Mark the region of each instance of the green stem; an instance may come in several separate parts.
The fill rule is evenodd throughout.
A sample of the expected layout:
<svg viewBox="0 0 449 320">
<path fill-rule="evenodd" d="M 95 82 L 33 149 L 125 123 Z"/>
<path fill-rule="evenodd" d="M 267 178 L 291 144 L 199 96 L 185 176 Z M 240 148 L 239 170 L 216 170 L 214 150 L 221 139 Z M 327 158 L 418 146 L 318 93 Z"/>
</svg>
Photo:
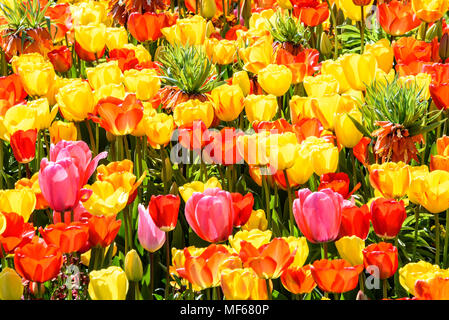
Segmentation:
<svg viewBox="0 0 449 320">
<path fill-rule="evenodd" d="M 435 262 L 438 266 L 440 262 L 440 236 L 439 217 L 439 213 L 437 213 L 433 216 L 435 216 L 435 251 L 436 249 L 435 256 Z"/>
<path fill-rule="evenodd" d="M 388 295 L 387 294 L 387 279 L 383 279 L 382 282 L 383 280 L 383 298 L 386 299 L 387 299 Z"/>
<path fill-rule="evenodd" d="M 443 262 L 443 267 L 446 268 L 448 267 L 447 264 L 448 243 L 449 237 L 449 230 L 448 232 L 449 226 L 449 209 L 447 210 L 446 211 L 446 223 L 445 236 L 444 243 Z"/>
<path fill-rule="evenodd" d="M 93 134 L 93 132 L 88 120 L 86 118 L 85 123 L 85 124 L 87 128 L 91 145 L 91 150 L 95 151 L 94 152 L 94 156 L 96 156 L 96 147 L 95 140 Z"/>
<path fill-rule="evenodd" d="M 166 160 L 164 150 L 164 149 L 161 145 L 160 150 L 160 155 L 162 163 L 161 179 L 163 183 L 164 194 L 168 194 L 168 190 L 167 175 Z"/>
<path fill-rule="evenodd" d="M 150 300 L 153 300 L 154 282 L 154 253 L 150 252 L 149 251 L 150 265 L 149 263 L 150 271 L 150 285 L 149 289 L 150 293 Z"/>
<path fill-rule="evenodd" d="M 287 190 L 288 197 L 289 213 L 289 223 L 290 235 L 293 236 L 294 234 L 294 224 L 293 207 L 292 192 L 288 177 L 287 170 L 284 170 L 284 174 Z"/>
<path fill-rule="evenodd" d="M 270 202 L 270 197 L 269 184 L 267 176 L 262 174 L 261 176 L 262 178 L 262 184 L 264 192 L 265 204 L 265 210 L 267 217 L 268 226 L 270 229 L 271 225 L 271 221 Z"/>
<path fill-rule="evenodd" d="M 323 252 L 322 250 L 323 256 L 322 254 L 322 259 L 328 259 L 328 246 L 327 242 L 323 242 L 322 244 Z"/>
<path fill-rule="evenodd" d="M 414 236 L 414 241 L 413 250 L 412 261 L 415 261 L 417 248 L 418 231 L 419 223 L 419 214 L 420 206 L 417 206 L 415 209 L 414 213 L 415 217 Z"/>
<path fill-rule="evenodd" d="M 167 299 L 169 295 L 169 291 L 170 287 L 169 283 L 170 277 L 169 267 L 170 265 L 170 251 L 169 236 L 169 232 L 166 232 L 166 239 L 165 243 L 166 255 L 166 278 L 165 295 L 165 299 Z"/>
<path fill-rule="evenodd" d="M 362 55 L 364 51 L 364 37 L 365 23 L 364 18 L 365 20 L 364 13 L 364 6 L 361 6 L 361 14 L 360 29 L 361 45 L 361 49 L 360 51 Z"/>
<path fill-rule="evenodd" d="M 266 287 L 268 300 L 272 300 L 272 293 L 270 287 L 270 279 L 266 279 Z"/>
</svg>

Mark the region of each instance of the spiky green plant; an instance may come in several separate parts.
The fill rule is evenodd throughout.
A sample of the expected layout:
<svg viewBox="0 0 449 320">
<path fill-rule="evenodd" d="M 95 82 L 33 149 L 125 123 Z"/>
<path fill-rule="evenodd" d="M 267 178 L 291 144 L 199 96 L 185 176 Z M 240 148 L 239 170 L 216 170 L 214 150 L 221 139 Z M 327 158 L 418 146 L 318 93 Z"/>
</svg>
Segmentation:
<svg viewBox="0 0 449 320">
<path fill-rule="evenodd" d="M 200 47 L 187 45 L 187 46 L 165 44 L 157 59 L 161 64 L 161 68 L 162 74 L 161 78 L 166 85 L 176 87 L 185 93 L 190 94 L 203 94 L 210 91 L 219 85 L 224 83 L 216 79 L 220 78 L 215 74 L 215 66 L 207 56 L 204 50 Z"/>
<path fill-rule="evenodd" d="M 301 45 L 305 47 L 309 47 L 308 42 L 311 36 L 310 30 L 303 25 L 300 20 L 296 20 L 288 13 L 282 13 L 279 11 L 277 11 L 274 20 L 274 24 L 270 20 L 266 20 L 270 27 L 269 30 L 274 40 L 283 43 L 288 42 L 295 45 Z"/>
</svg>

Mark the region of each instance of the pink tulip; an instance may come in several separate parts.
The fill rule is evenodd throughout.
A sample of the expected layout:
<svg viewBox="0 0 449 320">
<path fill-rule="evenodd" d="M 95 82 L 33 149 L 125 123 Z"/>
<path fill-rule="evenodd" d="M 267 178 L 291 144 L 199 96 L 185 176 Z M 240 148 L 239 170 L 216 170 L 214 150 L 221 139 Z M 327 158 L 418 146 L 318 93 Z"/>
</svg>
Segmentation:
<svg viewBox="0 0 449 320">
<path fill-rule="evenodd" d="M 69 141 L 61 140 L 55 145 L 52 144 L 50 148 L 50 161 L 56 162 L 58 160 L 66 158 L 70 158 L 73 159 L 73 162 L 78 169 L 80 173 L 81 181 L 81 185 L 84 186 L 88 181 L 90 177 L 95 171 L 99 161 L 107 157 L 108 152 L 102 152 L 97 155 L 93 160 L 92 157 L 92 153 L 87 144 L 83 141 Z"/>
<path fill-rule="evenodd" d="M 212 189 L 207 189 L 202 193 L 194 192 L 187 202 L 185 208 L 185 215 L 188 223 L 195 233 L 201 238 L 206 241 L 214 243 L 224 241 L 231 235 L 233 230 L 234 212 L 232 198 L 231 194 L 218 188 L 210 188 Z"/>
<path fill-rule="evenodd" d="M 43 196 L 53 210 L 61 212 L 74 210 L 73 209 L 78 205 L 79 201 L 86 201 L 90 196 L 93 190 L 82 189 L 81 179 L 79 170 L 70 158 L 65 158 L 54 162 L 50 161 L 46 158 L 43 158 L 40 164 L 40 168 L 38 178 L 40 188 Z"/>
<path fill-rule="evenodd" d="M 159 229 L 154 222 L 148 210 L 141 203 L 138 206 L 139 217 L 138 226 L 138 230 L 137 232 L 139 241 L 143 248 L 150 252 L 154 252 L 160 249 L 164 243 L 166 238 L 165 232 Z"/>
<path fill-rule="evenodd" d="M 306 188 L 298 191 L 297 194 L 298 198 L 293 201 L 293 208 L 294 216 L 297 224 L 300 230 L 308 240 L 314 243 L 328 242 L 336 239 L 339 233 L 340 225 L 341 226 L 343 198 L 340 194 L 329 189 L 323 189 L 317 192 L 313 192 Z"/>
</svg>

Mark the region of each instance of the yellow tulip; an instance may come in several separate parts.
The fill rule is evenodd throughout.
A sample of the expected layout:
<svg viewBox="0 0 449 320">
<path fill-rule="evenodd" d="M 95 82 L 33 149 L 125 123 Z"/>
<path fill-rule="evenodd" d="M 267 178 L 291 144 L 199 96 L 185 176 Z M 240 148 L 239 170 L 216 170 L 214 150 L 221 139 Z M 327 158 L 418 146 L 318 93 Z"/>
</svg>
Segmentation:
<svg viewBox="0 0 449 320">
<path fill-rule="evenodd" d="M 288 0 L 278 0 L 276 1 L 279 6 L 280 7 L 284 9 L 292 9 L 293 7 L 290 1 Z"/>
<path fill-rule="evenodd" d="M 193 45 L 202 45 L 206 37 L 206 32 L 207 24 L 205 19 L 198 15 L 196 15 L 191 18 L 179 19 L 177 20 L 175 25 L 161 29 L 162 33 L 170 44 Z"/>
<path fill-rule="evenodd" d="M 150 53 L 143 45 L 139 44 L 139 45 L 130 44 L 126 44 L 122 47 L 134 51 L 136 57 L 140 64 L 147 62 L 151 62 L 152 60 L 151 54 Z"/>
<path fill-rule="evenodd" d="M 443 270 L 437 265 L 432 265 L 430 262 L 420 261 L 415 263 L 409 263 L 399 269 L 399 281 L 402 287 L 408 292 L 413 295 L 415 295 L 415 284 L 417 280 L 429 280 L 437 276 L 442 275 L 445 273 L 447 277 L 447 270 Z"/>
<path fill-rule="evenodd" d="M 95 2 L 87 1 L 83 1 L 71 5 L 70 9 L 73 20 L 73 25 L 90 25 L 88 24 L 96 25 L 102 23 L 107 25 L 109 21 L 108 14 L 108 10 L 107 4 L 103 1 L 93 1 Z"/>
<path fill-rule="evenodd" d="M 95 24 L 75 26 L 75 41 L 78 42 L 81 47 L 85 50 L 91 53 L 99 53 L 105 48 L 106 44 L 106 39 L 107 29 L 104 24 L 100 23 L 101 24 Z"/>
<path fill-rule="evenodd" d="M 313 167 L 311 161 L 311 151 L 307 144 L 300 144 L 295 152 L 294 157 L 294 161 L 293 166 L 288 169 L 287 170 L 288 179 L 290 184 L 298 184 L 298 185 L 306 183 L 310 178 L 314 172 Z"/>
<path fill-rule="evenodd" d="M 56 99 L 58 103 L 59 109 L 65 120 L 78 122 L 87 119 L 88 114 L 93 112 L 95 107 L 94 102 L 94 96 L 90 87 L 87 82 L 78 80 L 79 81 L 74 81 L 69 84 L 62 87 L 56 95 Z"/>
<path fill-rule="evenodd" d="M 368 53 L 363 55 L 357 54 L 346 54 L 341 57 L 341 64 L 344 71 L 346 75 L 346 78 L 352 89 L 366 91 L 366 85 L 370 85 L 374 81 L 376 73 L 377 63 L 376 59 L 374 55 Z"/>
<path fill-rule="evenodd" d="M 289 104 L 290 108 L 290 114 L 292 122 L 292 124 L 296 124 L 297 123 L 303 118 L 310 118 L 315 117 L 312 110 L 312 98 L 308 97 L 303 97 L 294 95 L 290 100 Z"/>
<path fill-rule="evenodd" d="M 14 73 L 18 74 L 18 69 L 20 65 L 33 64 L 39 65 L 40 64 L 48 62 L 46 60 L 41 54 L 37 53 L 26 53 L 28 54 L 23 54 L 19 56 L 13 56 L 11 60 L 11 65 Z"/>
<path fill-rule="evenodd" d="M 384 38 L 373 44 L 367 44 L 365 47 L 365 53 L 369 53 L 375 56 L 377 63 L 377 67 L 381 69 L 388 74 L 392 68 L 393 64 L 394 57 L 394 53 L 393 49 L 390 45 L 389 39 Z"/>
<path fill-rule="evenodd" d="M 338 81 L 339 85 L 338 89 L 340 89 L 338 93 L 342 93 L 350 89 L 351 89 L 351 87 L 346 78 L 346 76 L 343 68 L 341 64 L 341 59 L 336 59 L 338 60 L 327 60 L 322 62 L 321 69 L 321 75 L 329 75 L 334 77 L 334 79 Z"/>
<path fill-rule="evenodd" d="M 238 118 L 244 107 L 243 100 L 244 102 L 244 95 L 239 85 L 232 85 L 224 84 L 212 90 L 210 96 L 210 100 L 212 103 L 215 111 L 215 115 L 222 121 L 232 121 Z"/>
<path fill-rule="evenodd" d="M 143 117 L 141 121 L 138 124 L 136 128 L 132 133 L 132 135 L 137 137 L 141 137 L 145 136 L 145 129 L 146 131 L 145 125 L 146 121 L 152 117 L 156 116 L 157 112 L 152 106 L 151 103 L 147 102 L 143 102 L 144 109 L 143 112 Z"/>
<path fill-rule="evenodd" d="M 254 299 L 254 300 L 267 299 L 266 288 L 264 292 L 265 280 L 259 279 L 254 271 L 250 268 L 244 268 L 242 269 L 225 269 L 221 271 L 221 276 L 220 283 L 226 300 L 245 300 Z"/>
<path fill-rule="evenodd" d="M 369 179 L 372 186 L 381 193 L 384 197 L 389 198 L 399 198 L 405 195 L 407 192 L 411 182 L 409 166 L 402 162 L 387 162 L 382 164 L 374 164 L 369 167 L 370 174 Z"/>
<path fill-rule="evenodd" d="M 361 21 L 361 7 L 354 4 L 352 0 L 336 0 L 337 7 L 341 9 L 345 16 L 350 19 L 356 21 Z M 366 6 L 364 6 L 364 17 L 366 18 L 368 12 L 370 12 L 372 4 L 373 4 L 374 0 L 371 0 L 370 4 Z"/>
<path fill-rule="evenodd" d="M 119 49 L 123 47 L 124 45 L 128 43 L 128 34 L 125 28 L 123 27 L 111 27 L 106 29 L 106 45 L 109 50 L 110 51 L 114 49 Z"/>
<path fill-rule="evenodd" d="M 119 267 L 115 266 L 111 266 L 106 269 L 96 270 L 89 272 L 89 280 L 90 278 L 88 289 L 89 294 L 92 300 L 125 300 L 128 289 L 129 284 L 124 271 Z"/>
<path fill-rule="evenodd" d="M 270 131 L 263 131 L 256 134 L 238 136 L 236 144 L 237 150 L 242 158 L 250 165 L 261 166 L 266 166 L 270 164 L 270 160 L 267 153 L 267 149 L 269 148 L 269 144 L 267 143 L 267 139 L 270 135 Z"/>
<path fill-rule="evenodd" d="M 133 249 L 129 251 L 128 252 L 125 257 L 125 272 L 128 280 L 131 281 L 139 281 L 142 279 L 143 275 L 143 268 L 141 260 L 136 250 Z"/>
<path fill-rule="evenodd" d="M 251 243 L 254 247 L 258 248 L 265 244 L 269 243 L 271 238 L 272 234 L 271 230 L 263 231 L 257 229 L 253 229 L 248 231 L 246 230 L 239 231 L 234 235 L 229 236 L 228 242 L 234 250 L 239 253 L 241 248 L 240 241 L 245 241 Z"/>
<path fill-rule="evenodd" d="M 234 62 L 236 58 L 237 53 L 237 49 L 235 41 L 227 40 L 219 40 L 215 38 L 210 38 L 205 41 L 205 50 L 206 54 L 211 61 L 216 64 L 223 65 L 227 65 Z"/>
<path fill-rule="evenodd" d="M 283 238 L 288 242 L 291 253 L 292 251 L 296 249 L 296 251 L 293 262 L 292 263 L 289 267 L 302 267 L 305 263 L 309 254 L 309 248 L 307 243 L 307 239 L 305 237 L 301 237 L 297 238 L 298 237 L 289 236 L 291 237 Z"/>
<path fill-rule="evenodd" d="M 53 122 L 49 129 L 51 143 L 55 144 L 60 141 L 62 140 L 71 141 L 76 141 L 77 139 L 77 130 L 75 124 L 72 122 L 54 121 L 56 122 Z"/>
<path fill-rule="evenodd" d="M 137 99 L 145 101 L 153 98 L 157 93 L 160 88 L 161 84 L 160 78 L 158 77 L 157 72 L 153 69 L 146 69 L 140 70 L 132 69 L 124 71 L 124 82 L 127 89 L 130 92 L 136 93 Z"/>
<path fill-rule="evenodd" d="M 238 85 L 241 89 L 245 97 L 250 93 L 251 88 L 251 84 L 249 80 L 248 74 L 247 72 L 243 70 L 244 71 L 239 71 L 234 73 L 232 79 L 232 85 Z"/>
<path fill-rule="evenodd" d="M 271 9 L 266 9 L 259 12 L 253 12 L 253 13 L 250 18 L 249 23 L 249 28 L 252 29 L 267 29 L 266 27 L 270 26 L 269 25 L 267 21 L 273 20 L 275 17 L 275 12 L 274 10 L 270 8 Z"/>
<path fill-rule="evenodd" d="M 38 97 L 45 96 L 48 92 L 52 84 L 55 80 L 56 76 L 53 66 L 50 62 L 37 63 L 29 62 L 23 62 L 18 65 L 17 70 L 17 74 L 18 74 L 26 92 L 33 97 Z"/>
<path fill-rule="evenodd" d="M 245 225 L 242 226 L 242 230 L 246 230 L 248 231 L 254 229 L 258 229 L 262 231 L 263 231 L 267 230 L 268 224 L 267 219 L 265 213 L 263 209 L 259 209 L 257 210 L 253 210 L 248 221 L 247 221 Z"/>
<path fill-rule="evenodd" d="M 289 89 L 292 83 L 292 73 L 290 69 L 284 65 L 273 64 L 269 64 L 264 68 L 259 70 L 258 75 L 258 82 L 264 91 L 268 93 L 268 94 L 272 94 L 278 97 L 284 95 Z"/>
<path fill-rule="evenodd" d="M 349 116 L 350 116 L 360 122 L 362 121 L 362 114 L 356 107 L 348 112 L 342 113 L 337 113 L 335 120 L 335 133 L 339 142 L 346 148 L 352 148 L 357 145 L 364 135 L 356 128 L 353 122 Z"/>
<path fill-rule="evenodd" d="M 23 217 L 26 223 L 29 219 L 29 218 L 35 209 L 36 205 L 36 197 L 32 189 L 11 189 L 7 190 L 0 190 L 0 212 L 14 212 Z"/>
<path fill-rule="evenodd" d="M 200 181 L 194 181 L 190 183 L 187 183 L 180 187 L 179 188 L 179 192 L 185 203 L 186 202 L 187 202 L 190 197 L 192 196 L 193 192 L 198 192 L 203 193 L 206 189 L 211 188 L 218 188 L 222 189 L 221 183 L 219 181 L 216 177 L 212 177 L 205 183 L 204 183 Z"/>
<path fill-rule="evenodd" d="M 202 120 L 208 129 L 211 125 L 214 118 L 214 107 L 210 101 L 201 102 L 200 100 L 194 99 L 189 100 L 178 104 L 175 108 L 173 113 L 173 117 L 176 125 L 178 126 L 191 124 L 195 121 Z"/>
<path fill-rule="evenodd" d="M 49 128 L 59 109 L 55 105 L 51 110 L 47 98 L 43 98 L 27 102 L 27 107 L 35 111 L 36 116 L 35 120 L 36 120 L 35 124 L 38 130 L 41 130 Z"/>
<path fill-rule="evenodd" d="M 310 106 L 312 115 L 320 120 L 321 124 L 323 125 L 324 129 L 333 130 L 335 126 L 335 119 L 337 111 L 340 105 L 341 96 L 337 94 L 330 95 L 324 96 L 317 98 L 310 98 L 310 105 L 308 104 L 305 105 L 306 108 Z M 307 110 L 305 114 L 309 113 Z"/>
<path fill-rule="evenodd" d="M 254 42 L 253 44 L 246 48 L 239 49 L 239 57 L 243 60 L 244 64 L 244 70 L 257 74 L 260 70 L 264 68 L 273 62 L 273 57 L 272 40 L 268 37 L 262 37 Z"/>
<path fill-rule="evenodd" d="M 152 145 L 159 145 L 163 146 L 170 142 L 171 138 L 174 128 L 175 124 L 172 116 L 164 113 L 158 113 L 152 117 L 147 117 L 143 119 L 144 123 L 145 133 Z"/>
<path fill-rule="evenodd" d="M 267 151 L 267 155 L 269 158 L 270 165 L 278 170 L 286 170 L 292 167 L 295 162 L 296 152 L 300 147 L 297 141 L 296 134 L 292 132 L 287 132 L 280 134 L 272 134 L 267 138 L 266 142 L 268 146 Z"/>
<path fill-rule="evenodd" d="M 420 96 L 422 100 L 428 100 L 430 97 L 430 88 L 429 88 L 432 78 L 431 80 L 431 75 L 427 73 L 419 73 L 416 75 L 411 75 L 400 77 L 399 78 L 401 85 L 406 87 L 407 88 L 414 88 L 418 94 L 418 92 L 420 92 Z"/>
<path fill-rule="evenodd" d="M 322 74 L 314 77 L 312 76 L 308 76 L 304 77 L 303 83 L 308 97 L 321 97 L 325 96 L 332 95 L 339 93 L 339 81 L 333 75 L 327 74 Z"/>
<path fill-rule="evenodd" d="M 118 98 L 123 100 L 124 99 L 126 95 L 125 87 L 122 83 L 118 84 L 111 83 L 103 85 L 101 87 L 94 91 L 94 95 L 95 105 L 102 99 L 109 97 L 113 97 Z"/>
<path fill-rule="evenodd" d="M 439 213 L 449 209 L 449 172 L 441 170 L 435 170 L 429 173 L 421 175 L 414 179 L 411 183 L 408 191 L 409 199 L 414 203 L 418 203 L 432 213 Z"/>
<path fill-rule="evenodd" d="M 365 241 L 356 236 L 345 236 L 336 241 L 335 244 L 340 255 L 342 259 L 346 260 L 353 266 L 363 264 L 363 255 L 362 251 L 365 247 Z"/>
<path fill-rule="evenodd" d="M 23 295 L 23 291 L 24 287 L 22 283 L 22 280 L 15 270 L 7 267 L 0 272 L 0 300 L 20 300 Z"/>
<path fill-rule="evenodd" d="M 5 140 L 9 140 L 10 135 L 19 130 L 25 131 L 31 129 L 37 129 L 36 120 L 36 112 L 32 109 L 25 105 L 18 104 L 12 107 L 7 110 L 3 119 L 2 124 L 4 126 L 5 134 Z"/>
<path fill-rule="evenodd" d="M 123 80 L 123 76 L 116 60 L 113 61 L 102 63 L 96 66 L 97 67 L 86 68 L 86 72 L 89 83 L 92 87 L 96 90 L 103 86 L 107 84 L 120 84 Z"/>
<path fill-rule="evenodd" d="M 278 105 L 277 100 L 275 96 L 271 94 L 267 95 L 255 95 L 251 94 L 246 97 L 244 101 L 244 106 L 248 121 L 251 123 L 254 121 L 269 121 L 273 119 L 276 114 L 278 109 Z"/>
<path fill-rule="evenodd" d="M 84 186 L 84 188 L 92 190 L 92 194 L 87 201 L 86 200 L 83 204 L 85 208 L 90 214 L 95 215 L 106 215 L 106 216 L 118 214 L 120 211 L 124 209 L 127 204 L 130 188 L 120 187 L 116 188 L 111 182 L 107 181 L 95 181 L 92 185 L 88 185 Z"/>
<path fill-rule="evenodd" d="M 420 19 L 427 23 L 431 23 L 436 21 L 440 19 L 448 10 L 449 6 L 449 2 L 446 0 L 412 0 L 412 9 Z"/>
<path fill-rule="evenodd" d="M 304 142 L 310 150 L 312 166 L 315 173 L 320 176 L 323 174 L 336 172 L 338 165 L 338 148 L 332 144 L 327 142 L 322 139 L 313 136 L 307 138 Z"/>
</svg>

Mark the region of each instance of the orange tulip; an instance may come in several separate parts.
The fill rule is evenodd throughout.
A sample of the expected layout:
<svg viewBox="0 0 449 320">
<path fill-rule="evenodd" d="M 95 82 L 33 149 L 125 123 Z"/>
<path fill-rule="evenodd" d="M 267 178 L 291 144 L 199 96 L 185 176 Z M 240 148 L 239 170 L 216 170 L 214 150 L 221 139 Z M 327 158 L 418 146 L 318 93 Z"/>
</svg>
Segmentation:
<svg viewBox="0 0 449 320">
<path fill-rule="evenodd" d="M 45 227 L 45 230 L 41 227 L 39 228 L 39 232 L 47 243 L 56 245 L 64 253 L 68 253 L 77 252 L 83 249 L 88 249 L 87 243 L 89 236 L 89 230 L 87 224 L 78 222 L 73 222 L 69 224 L 63 223 L 52 224 Z"/>
<path fill-rule="evenodd" d="M 303 23 L 307 26 L 313 27 L 318 25 L 324 22 L 329 16 L 329 8 L 326 2 L 322 2 L 318 0 L 313 0 L 309 1 L 294 1 L 293 10 L 293 14 L 300 19 L 302 23 Z"/>
<path fill-rule="evenodd" d="M 143 116 L 143 104 L 136 98 L 135 94 L 128 94 L 124 100 L 112 97 L 101 99 L 95 108 L 94 113 L 89 116 L 95 123 L 97 123 L 107 131 L 117 136 L 131 134 L 137 127 Z"/>
<path fill-rule="evenodd" d="M 116 215 L 104 216 L 94 216 L 94 215 L 89 218 L 88 222 L 89 232 L 89 243 L 91 247 L 99 246 L 105 248 L 110 245 L 115 238 L 120 228 L 121 224 L 121 220 L 116 220 Z"/>
<path fill-rule="evenodd" d="M 280 238 L 275 238 L 269 243 L 262 246 L 257 249 L 250 243 L 245 241 L 241 241 L 241 248 L 239 255 L 244 264 L 243 266 L 252 268 L 260 278 L 267 279 L 275 279 L 281 276 L 282 272 L 293 262 L 296 253 L 296 249 L 291 252 L 287 240 Z"/>
<path fill-rule="evenodd" d="M 438 138 L 436 142 L 437 150 L 437 155 L 431 155 L 430 167 L 430 171 L 439 170 L 449 171 L 449 136 L 444 136 L 439 138 Z"/>
<path fill-rule="evenodd" d="M 433 278 L 429 280 L 417 280 L 415 283 L 415 295 L 417 299 L 422 300 L 449 300 L 449 278 L 445 278 L 437 276 L 437 277 Z"/>
<path fill-rule="evenodd" d="M 363 266 L 361 265 L 353 266 L 348 262 L 342 259 L 330 260 L 322 259 L 314 262 L 311 267 L 312 275 L 318 286 L 322 290 L 326 292 L 341 293 L 353 290 L 357 286 L 359 275 L 363 270 Z"/>
<path fill-rule="evenodd" d="M 315 49 L 306 49 L 302 51 L 295 56 L 286 50 L 280 48 L 276 54 L 276 58 L 275 63 L 287 66 L 291 70 L 292 74 L 292 83 L 295 84 L 302 82 L 305 76 L 311 76 L 320 69 L 320 65 L 318 64 L 319 58 L 319 51 Z"/>
<path fill-rule="evenodd" d="M 284 287 L 290 292 L 294 294 L 300 294 L 309 293 L 317 286 L 313 278 L 311 271 L 311 265 L 307 265 L 302 267 L 290 267 L 286 269 L 283 273 L 281 277 L 281 281 Z"/>
<path fill-rule="evenodd" d="M 34 226 L 30 223 L 25 223 L 24 218 L 21 216 L 13 212 L 9 213 L 5 212 L 0 214 L 4 219 L 6 226 L 2 232 L 0 232 L 0 257 L 2 257 L 3 250 L 6 254 L 13 253 L 14 249 L 18 247 L 22 246 L 30 242 L 35 234 Z"/>
<path fill-rule="evenodd" d="M 379 16 L 379 22 L 383 29 L 389 34 L 394 36 L 398 36 L 403 35 L 408 32 L 418 27 L 422 23 L 412 10 L 411 3 L 404 2 L 396 0 L 390 1 L 392 2 L 378 4 Z"/>
</svg>

